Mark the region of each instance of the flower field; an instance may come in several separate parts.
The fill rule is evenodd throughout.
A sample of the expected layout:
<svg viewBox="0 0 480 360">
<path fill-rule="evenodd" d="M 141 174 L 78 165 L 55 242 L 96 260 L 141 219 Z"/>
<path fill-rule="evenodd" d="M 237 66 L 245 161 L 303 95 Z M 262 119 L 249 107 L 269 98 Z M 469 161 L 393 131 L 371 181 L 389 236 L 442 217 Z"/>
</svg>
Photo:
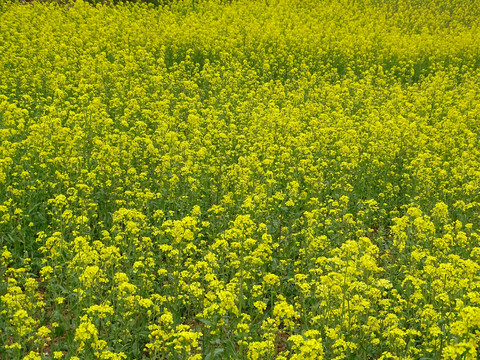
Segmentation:
<svg viewBox="0 0 480 360">
<path fill-rule="evenodd" d="M 478 359 L 480 355 L 480 27 L 480 3 L 476 0 L 355 0 L 181 1 L 158 7 L 144 4 L 92 5 L 81 0 L 65 5 L 35 2 L 27 5 L 0 0 L 0 360 L 262 359 Z"/>
</svg>

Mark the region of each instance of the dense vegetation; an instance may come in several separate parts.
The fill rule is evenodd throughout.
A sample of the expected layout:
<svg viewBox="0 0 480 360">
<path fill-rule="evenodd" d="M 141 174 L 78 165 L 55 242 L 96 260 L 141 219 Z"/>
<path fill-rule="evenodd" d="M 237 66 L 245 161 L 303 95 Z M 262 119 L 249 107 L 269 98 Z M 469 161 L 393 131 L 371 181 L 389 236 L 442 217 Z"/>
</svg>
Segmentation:
<svg viewBox="0 0 480 360">
<path fill-rule="evenodd" d="M 480 36 L 480 5 L 478 1 L 329 1 L 301 0 L 173 2 L 167 6 L 127 3 L 116 6 L 92 5 L 80 0 L 70 4 L 0 2 L 0 359 L 9 359 L 405 359 L 477 359 L 480 351 Z"/>
</svg>

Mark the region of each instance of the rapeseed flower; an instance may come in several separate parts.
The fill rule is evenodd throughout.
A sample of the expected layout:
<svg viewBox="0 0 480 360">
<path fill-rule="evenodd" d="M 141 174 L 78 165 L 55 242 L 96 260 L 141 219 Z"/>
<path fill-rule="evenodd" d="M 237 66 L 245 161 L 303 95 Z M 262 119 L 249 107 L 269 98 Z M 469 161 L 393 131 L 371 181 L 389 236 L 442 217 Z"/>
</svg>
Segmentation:
<svg viewBox="0 0 480 360">
<path fill-rule="evenodd" d="M 273 0 L 266 2 L 179 1 L 156 7 L 142 3 L 93 6 L 80 0 L 67 5 L 34 2 L 28 6 L 0 1 L 0 312 L 2 355 L 9 359 L 125 359 L 145 357 L 177 359 L 224 358 L 253 359 L 363 358 L 404 359 L 433 358 L 437 359 L 478 358 L 480 255 L 480 194 L 479 26 L 480 9 L 474 2 L 429 0 L 417 4 L 364 0 L 350 4 L 309 0 Z"/>
</svg>

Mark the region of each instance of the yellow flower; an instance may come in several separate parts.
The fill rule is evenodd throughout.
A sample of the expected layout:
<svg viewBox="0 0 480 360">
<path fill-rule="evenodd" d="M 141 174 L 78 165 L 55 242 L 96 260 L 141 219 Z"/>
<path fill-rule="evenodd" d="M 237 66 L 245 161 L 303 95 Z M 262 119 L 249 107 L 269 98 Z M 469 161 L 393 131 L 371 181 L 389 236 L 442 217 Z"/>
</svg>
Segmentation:
<svg viewBox="0 0 480 360">
<path fill-rule="evenodd" d="M 22 360 L 41 360 L 41 357 L 39 353 L 34 351 L 30 351 L 27 355 L 22 358 Z"/>
<path fill-rule="evenodd" d="M 298 313 L 294 309 L 293 305 L 289 304 L 285 301 L 281 301 L 275 305 L 273 310 L 273 314 L 279 323 L 282 322 L 284 323 L 287 329 L 292 330 L 295 325 L 295 320 L 299 318 Z"/>
<path fill-rule="evenodd" d="M 270 273 L 264 275 L 263 280 L 266 286 L 279 286 L 280 284 L 280 280 L 278 276 L 274 274 Z"/>
</svg>

